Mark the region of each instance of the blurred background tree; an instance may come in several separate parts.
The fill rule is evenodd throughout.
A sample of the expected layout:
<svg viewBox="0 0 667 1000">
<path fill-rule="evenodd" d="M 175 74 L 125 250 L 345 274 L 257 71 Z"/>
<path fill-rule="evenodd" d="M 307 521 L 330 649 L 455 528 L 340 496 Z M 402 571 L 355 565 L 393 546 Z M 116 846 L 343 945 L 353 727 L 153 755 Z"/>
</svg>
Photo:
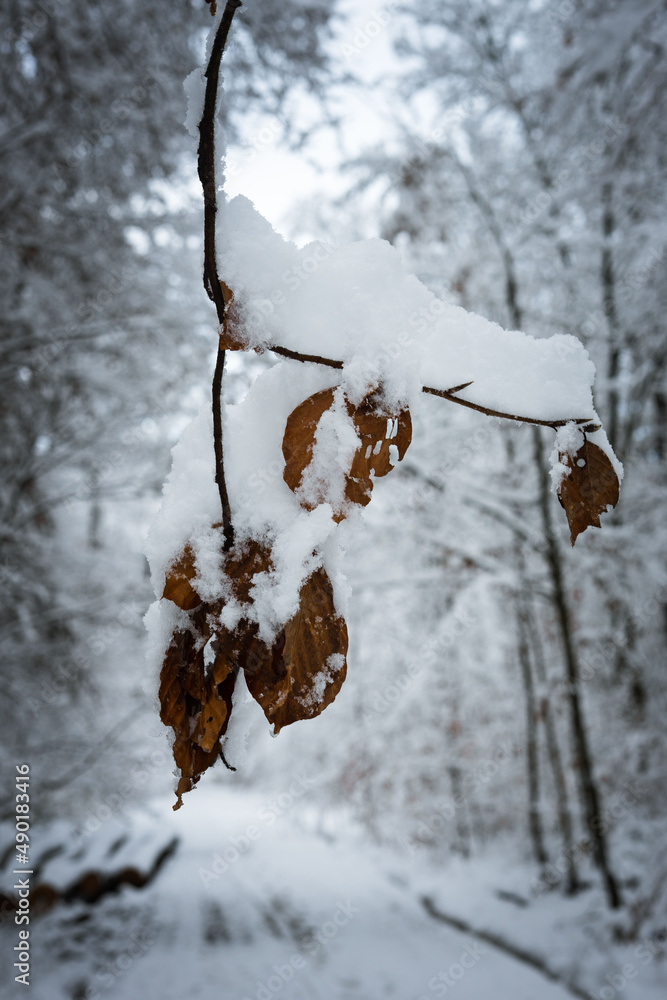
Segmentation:
<svg viewBox="0 0 667 1000">
<path fill-rule="evenodd" d="M 109 739 L 120 739 L 127 753 L 138 754 L 125 728 L 142 714 L 126 697 L 131 692 L 146 705 L 140 682 L 144 670 L 141 618 L 150 596 L 141 553 L 141 531 L 148 516 L 145 501 L 158 495 L 168 466 L 168 445 L 200 399 L 215 345 L 215 320 L 201 287 L 200 193 L 196 192 L 193 143 L 183 127 L 186 111 L 183 80 L 201 60 L 210 18 L 206 5 L 192 0 L 105 3 L 100 0 L 13 0 L 0 11 L 0 156 L 2 160 L 0 298 L 2 371 L 0 489 L 2 608 L 2 740 L 6 749 L 32 760 L 43 777 L 40 809 L 54 807 L 48 795 L 76 780 L 76 794 L 109 781 L 94 749 L 109 719 Z M 236 115 L 268 109 L 286 122 L 289 97 L 298 87 L 321 96 L 330 71 L 324 47 L 334 9 L 332 4 L 288 2 L 249 5 L 237 19 L 228 57 L 227 129 L 234 136 Z"/>
</svg>

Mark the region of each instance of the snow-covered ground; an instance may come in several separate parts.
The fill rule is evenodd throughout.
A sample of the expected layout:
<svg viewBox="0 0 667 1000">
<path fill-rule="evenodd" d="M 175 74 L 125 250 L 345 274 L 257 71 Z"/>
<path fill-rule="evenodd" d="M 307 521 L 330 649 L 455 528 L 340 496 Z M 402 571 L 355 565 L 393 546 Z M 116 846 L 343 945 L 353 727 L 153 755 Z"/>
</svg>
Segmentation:
<svg viewBox="0 0 667 1000">
<path fill-rule="evenodd" d="M 145 873 L 160 850 L 178 838 L 176 850 L 144 889 L 127 885 L 92 904 L 59 901 L 47 914 L 31 919 L 31 995 L 37 1000 L 108 998 L 174 1000 L 266 1000 L 275 996 L 285 1000 L 385 1000 L 419 1000 L 452 995 L 459 1000 L 560 1000 L 572 995 L 631 1000 L 657 1000 L 665 995 L 667 980 L 662 946 L 654 941 L 609 946 L 610 919 L 595 889 L 572 901 L 551 893 L 531 898 L 532 869 L 514 866 L 496 855 L 435 868 L 418 852 L 411 855 L 371 846 L 357 829 L 305 809 L 304 785 L 294 778 L 277 797 L 203 783 L 174 814 L 169 800 L 158 799 L 127 818 L 110 817 L 90 838 L 72 838 L 62 821 L 35 841 L 35 857 L 57 842 L 65 849 L 45 863 L 40 879 L 63 891 L 84 870 L 116 872 L 132 864 Z M 7 920 L 0 935 L 0 963 L 5 997 L 23 995 L 10 970 L 17 928 Z M 470 930 L 460 930 L 435 918 L 423 901 L 428 896 L 432 908 Z M 542 970 L 505 951 L 502 942 L 536 959 Z M 8 885 L 10 863 L 6 856 L 3 886 Z"/>
</svg>

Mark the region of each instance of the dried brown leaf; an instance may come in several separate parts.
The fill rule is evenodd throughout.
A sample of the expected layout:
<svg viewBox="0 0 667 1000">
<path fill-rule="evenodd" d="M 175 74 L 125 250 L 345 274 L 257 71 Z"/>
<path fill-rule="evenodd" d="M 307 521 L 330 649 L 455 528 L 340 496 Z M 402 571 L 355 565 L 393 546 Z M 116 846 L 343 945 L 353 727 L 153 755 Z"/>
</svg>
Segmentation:
<svg viewBox="0 0 667 1000">
<path fill-rule="evenodd" d="M 221 285 L 225 307 L 223 323 L 219 338 L 219 346 L 221 350 L 246 350 L 248 346 L 248 341 L 244 331 L 240 307 L 234 299 L 233 291 L 221 280 Z"/>
<path fill-rule="evenodd" d="M 384 406 L 380 395 L 376 392 L 366 397 L 359 407 L 353 412 L 353 420 L 363 444 L 355 456 L 350 475 L 360 478 L 372 474 L 377 477 L 382 477 L 388 474 L 394 466 L 390 448 L 395 446 L 397 453 L 396 461 L 402 460 L 412 439 L 412 427 L 410 413 L 407 408 L 395 413 L 388 412 Z"/>
<path fill-rule="evenodd" d="M 571 544 L 574 546 L 577 537 L 589 526 L 600 527 L 600 514 L 616 506 L 619 498 L 619 480 L 609 458 L 600 447 L 585 439 L 584 443 L 573 458 L 568 454 L 559 454 L 559 461 L 570 468 L 570 474 L 564 477 L 558 489 L 559 500 L 566 513 L 570 529 Z"/>
<path fill-rule="evenodd" d="M 316 717 L 335 699 L 345 679 L 348 636 L 345 620 L 336 613 L 331 582 L 324 568 L 318 568 L 301 586 L 298 612 L 282 629 L 272 648 L 257 646 L 254 660 L 249 659 L 245 668 L 247 688 L 261 706 L 269 722 L 273 723 L 276 734 L 282 727 L 297 721 Z"/>
<path fill-rule="evenodd" d="M 196 571 L 193 551 L 189 543 L 178 558 L 172 565 L 167 573 L 163 596 L 170 600 L 183 610 L 191 611 L 203 602 L 190 582 L 196 577 Z"/>
<path fill-rule="evenodd" d="M 160 680 L 159 696 L 162 722 L 173 729 L 175 736 L 173 748 L 175 762 L 181 774 L 177 790 L 177 809 L 182 803 L 182 795 L 194 787 L 202 773 L 216 761 L 221 749 L 220 740 L 229 725 L 234 685 L 239 668 L 253 657 L 271 655 L 271 651 L 256 638 L 257 627 L 242 619 L 233 631 L 218 624 L 222 601 L 204 604 L 188 582 L 195 577 L 193 549 L 188 545 L 170 571 L 164 595 L 189 613 L 188 625 L 175 631 L 164 657 Z M 221 571 L 230 581 L 233 598 L 247 604 L 256 573 L 267 571 L 271 565 L 268 547 L 249 539 L 221 556 Z M 209 641 L 212 661 L 206 666 L 205 649 Z"/>
<path fill-rule="evenodd" d="M 395 460 L 401 461 L 411 441 L 412 429 L 409 410 L 405 409 L 393 414 L 384 407 L 380 391 L 368 395 L 357 408 L 347 401 L 347 409 L 360 439 L 360 444 L 354 456 L 346 481 L 345 496 L 349 503 L 365 506 L 370 502 L 373 476 L 386 476 L 393 466 L 391 447 L 396 447 Z M 313 394 L 296 407 L 288 417 L 282 446 L 285 460 L 284 481 L 296 493 L 302 484 L 304 473 L 312 461 L 318 425 L 323 413 L 334 405 L 335 388 Z M 340 521 L 346 513 L 333 502 L 335 520 Z M 308 510 L 317 505 L 311 497 L 300 501 Z M 317 502 L 332 502 L 325 494 Z"/>
<path fill-rule="evenodd" d="M 283 478 L 291 490 L 296 492 L 300 486 L 304 472 L 312 459 L 317 427 L 322 415 L 333 406 L 335 389 L 331 388 L 317 392 L 306 399 L 291 412 L 287 420 L 282 446 L 285 463 Z"/>
</svg>

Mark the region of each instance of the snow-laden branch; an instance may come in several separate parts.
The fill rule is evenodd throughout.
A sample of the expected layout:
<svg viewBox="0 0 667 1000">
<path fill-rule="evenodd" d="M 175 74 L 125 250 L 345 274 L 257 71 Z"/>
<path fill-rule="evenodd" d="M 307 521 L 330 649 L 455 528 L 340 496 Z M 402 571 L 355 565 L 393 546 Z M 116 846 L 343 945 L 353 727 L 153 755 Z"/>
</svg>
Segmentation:
<svg viewBox="0 0 667 1000">
<path fill-rule="evenodd" d="M 582 430 L 589 432 L 599 430 L 601 425 L 597 424 L 591 417 L 572 417 L 555 420 L 543 419 L 504 412 L 487 407 L 479 403 L 460 398 L 456 394 L 473 384 L 472 380 L 448 389 L 438 389 L 434 387 L 422 386 L 421 392 L 438 396 L 488 415 L 520 422 L 550 427 L 555 429 L 571 422 L 582 426 Z M 330 359 L 317 355 L 305 354 L 272 344 L 267 349 L 284 357 L 304 363 L 314 363 L 340 370 L 344 369 L 344 363 L 339 360 Z"/>
</svg>

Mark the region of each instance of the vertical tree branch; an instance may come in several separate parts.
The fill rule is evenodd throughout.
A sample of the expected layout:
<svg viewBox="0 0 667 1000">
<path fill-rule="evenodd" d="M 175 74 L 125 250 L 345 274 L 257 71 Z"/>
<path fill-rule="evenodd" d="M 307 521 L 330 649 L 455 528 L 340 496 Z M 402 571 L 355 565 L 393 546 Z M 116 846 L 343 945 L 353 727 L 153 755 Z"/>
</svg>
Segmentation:
<svg viewBox="0 0 667 1000">
<path fill-rule="evenodd" d="M 535 688 L 530 658 L 525 616 L 520 597 L 517 601 L 517 635 L 518 657 L 522 675 L 525 699 L 526 721 L 526 753 L 528 796 L 528 822 L 532 845 L 536 861 L 543 868 L 549 861 L 546 847 L 540 807 L 540 776 L 537 719 L 538 714 L 535 693 Z"/>
<path fill-rule="evenodd" d="M 205 73 L 206 83 L 203 113 L 199 126 L 198 172 L 204 194 L 204 285 L 209 297 L 215 303 L 219 324 L 224 323 L 225 303 L 217 268 L 216 247 L 217 185 L 216 178 L 215 123 L 218 93 L 219 69 L 228 34 L 235 11 L 242 5 L 241 0 L 228 0 L 215 36 L 208 64 Z M 215 478 L 218 488 L 222 511 L 222 522 L 226 551 L 232 546 L 234 537 L 231 512 L 224 474 L 222 418 L 222 382 L 225 360 L 225 351 L 219 347 L 212 386 L 212 398 L 215 463 Z"/>
<path fill-rule="evenodd" d="M 609 419 L 608 428 L 608 437 L 613 448 L 619 448 L 619 396 L 617 380 L 619 372 L 620 352 L 618 333 L 619 325 L 616 299 L 615 272 L 612 253 L 612 243 L 615 227 L 611 183 L 607 182 L 602 187 L 603 215 L 602 221 L 603 235 L 601 262 L 601 280 L 603 296 L 603 310 L 607 319 L 609 338 L 609 351 L 607 373 L 609 387 L 608 392 Z"/>
<path fill-rule="evenodd" d="M 600 823 L 600 798 L 593 771 L 592 761 L 580 697 L 580 678 L 579 661 L 573 637 L 560 554 L 551 518 L 548 474 L 542 450 L 542 443 L 539 427 L 533 426 L 533 437 L 535 460 L 537 466 L 541 516 L 545 542 L 545 556 L 553 588 L 553 598 L 561 637 L 569 687 L 568 694 L 573 741 L 578 765 L 578 776 L 584 816 L 587 824 L 591 830 L 595 859 L 602 876 L 610 906 L 617 909 L 622 903 L 619 887 L 610 865 L 607 841 Z M 517 294 L 516 274 L 511 253 L 502 239 L 491 205 L 480 196 L 474 197 L 469 174 L 464 174 L 471 196 L 485 216 L 502 254 L 506 275 L 506 303 L 514 324 L 520 329 L 522 322 L 522 315 Z"/>
<path fill-rule="evenodd" d="M 529 643 L 532 649 L 534 663 L 538 684 L 541 688 L 540 703 L 540 713 L 544 723 L 548 754 L 556 792 L 556 803 L 560 829 L 563 843 L 563 853 L 568 862 L 567 871 L 565 875 L 567 894 L 574 894 L 579 891 L 580 885 L 577 872 L 572 821 L 564 769 L 559 746 L 555 720 L 549 695 L 547 674 L 542 646 L 530 605 L 530 598 L 524 602 L 525 619 Z M 520 546 L 517 546 L 523 591 L 528 592 L 527 578 L 525 572 L 525 566 Z"/>
<path fill-rule="evenodd" d="M 622 903 L 620 891 L 609 861 L 607 841 L 601 819 L 602 813 L 598 788 L 595 780 L 580 696 L 581 677 L 578 657 L 573 636 L 559 550 L 551 519 L 548 474 L 542 451 L 542 443 L 539 430 L 534 428 L 534 452 L 537 469 L 541 512 L 546 545 L 545 554 L 552 582 L 554 601 L 567 671 L 569 705 L 573 740 L 577 763 L 577 772 L 584 816 L 591 835 L 595 860 L 602 875 L 609 903 L 612 908 L 618 908 Z"/>
</svg>

